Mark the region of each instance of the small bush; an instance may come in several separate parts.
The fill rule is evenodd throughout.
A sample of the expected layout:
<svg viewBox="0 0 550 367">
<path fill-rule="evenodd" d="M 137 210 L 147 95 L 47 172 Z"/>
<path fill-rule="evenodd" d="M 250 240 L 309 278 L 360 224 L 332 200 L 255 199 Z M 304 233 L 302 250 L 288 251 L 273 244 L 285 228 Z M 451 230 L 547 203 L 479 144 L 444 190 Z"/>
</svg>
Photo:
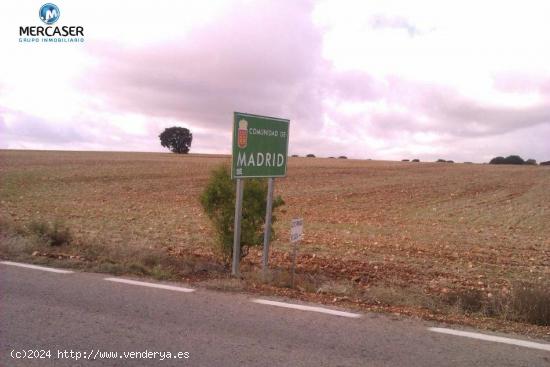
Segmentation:
<svg viewBox="0 0 550 367">
<path fill-rule="evenodd" d="M 323 294 L 327 294 L 339 296 L 353 296 L 357 293 L 355 285 L 350 281 L 326 281 L 328 282 L 323 282 L 317 290 L 317 293 Z"/>
<path fill-rule="evenodd" d="M 525 162 L 526 165 L 537 165 L 537 161 L 534 159 L 527 159 Z"/>
<path fill-rule="evenodd" d="M 411 160 L 407 159 L 402 159 L 402 162 L 408 162 Z"/>
<path fill-rule="evenodd" d="M 331 159 L 334 159 L 336 157 L 331 156 L 327 158 Z"/>
<path fill-rule="evenodd" d="M 69 229 L 60 221 L 56 220 L 52 224 L 45 222 L 40 222 L 34 221 L 30 223 L 29 228 L 30 232 L 34 234 L 52 246 L 59 246 L 67 244 L 71 241 L 71 235 Z"/>
<path fill-rule="evenodd" d="M 543 166 L 550 166 L 550 161 L 543 161 L 545 162 L 541 162 L 540 165 Z"/>
<path fill-rule="evenodd" d="M 545 326 L 550 326 L 550 289 L 541 285 L 531 285 L 521 284 L 513 287 L 510 302 L 510 308 L 517 319 L 533 324 Z"/>
<path fill-rule="evenodd" d="M 307 154 L 306 157 L 313 158 L 315 158 L 315 155 L 310 153 L 311 154 Z"/>
<path fill-rule="evenodd" d="M 413 159 L 412 162 L 420 162 L 420 160 L 418 159 Z"/>
<path fill-rule="evenodd" d="M 446 163 L 454 163 L 454 161 L 452 160 L 447 160 Z"/>
<path fill-rule="evenodd" d="M 505 293 L 487 296 L 484 291 L 476 290 L 462 290 L 452 291 L 445 295 L 443 299 L 447 304 L 455 306 L 461 311 L 467 313 L 482 313 L 487 316 L 498 317 L 503 319 L 524 322 L 537 325 L 550 326 L 550 288 L 548 285 L 523 283 L 513 285 L 511 293 Z"/>
<path fill-rule="evenodd" d="M 439 159 L 435 162 L 440 163 L 445 163 L 448 162 L 444 159 Z"/>
<path fill-rule="evenodd" d="M 484 305 L 484 295 L 482 291 L 476 290 L 456 290 L 458 291 L 453 291 L 445 295 L 445 300 L 447 304 L 453 305 L 457 307 L 462 311 L 468 313 L 472 313 L 481 311 Z"/>
<path fill-rule="evenodd" d="M 339 156 L 338 159 L 348 159 L 347 156 Z"/>
<path fill-rule="evenodd" d="M 300 155 L 294 154 L 290 157 L 300 157 L 298 156 Z"/>
<path fill-rule="evenodd" d="M 223 165 L 212 171 L 210 179 L 200 198 L 201 203 L 208 216 L 213 223 L 218 236 L 218 242 L 223 256 L 228 262 L 232 258 L 233 246 L 235 199 L 235 181 L 231 179 L 229 167 Z M 241 259 L 248 254 L 248 249 L 253 246 L 260 246 L 263 242 L 263 228 L 266 211 L 267 181 L 258 179 L 247 179 L 244 184 L 243 195 L 243 202 L 241 226 Z M 273 211 L 285 203 L 279 195 L 273 199 Z M 276 217 L 272 216 L 272 223 L 276 222 Z M 272 237 L 275 231 L 271 230 Z"/>
</svg>

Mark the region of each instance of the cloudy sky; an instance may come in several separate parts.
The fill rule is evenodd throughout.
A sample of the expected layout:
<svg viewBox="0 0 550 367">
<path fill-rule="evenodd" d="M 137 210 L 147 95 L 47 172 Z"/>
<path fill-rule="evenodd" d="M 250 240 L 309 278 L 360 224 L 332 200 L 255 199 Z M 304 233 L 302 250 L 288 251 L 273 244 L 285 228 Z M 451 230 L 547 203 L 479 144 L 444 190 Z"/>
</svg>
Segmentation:
<svg viewBox="0 0 550 367">
<path fill-rule="evenodd" d="M 54 1 L 62 13 L 57 25 L 82 25 L 85 30 L 85 42 L 72 44 L 19 43 L 19 26 L 39 26 L 38 11 L 43 2 L 11 0 L 2 2 L 4 17 L 0 25 L 1 59 L 0 78 L 0 148 L 83 150 L 162 151 L 157 136 L 166 126 L 187 126 L 194 134 L 192 153 L 230 153 L 232 113 L 238 111 L 291 119 L 290 154 L 314 153 L 319 156 L 346 155 L 353 158 L 433 160 L 437 158 L 482 162 L 498 155 L 517 154 L 540 161 L 550 159 L 550 1 L 340 1 L 144 1 Z"/>
</svg>

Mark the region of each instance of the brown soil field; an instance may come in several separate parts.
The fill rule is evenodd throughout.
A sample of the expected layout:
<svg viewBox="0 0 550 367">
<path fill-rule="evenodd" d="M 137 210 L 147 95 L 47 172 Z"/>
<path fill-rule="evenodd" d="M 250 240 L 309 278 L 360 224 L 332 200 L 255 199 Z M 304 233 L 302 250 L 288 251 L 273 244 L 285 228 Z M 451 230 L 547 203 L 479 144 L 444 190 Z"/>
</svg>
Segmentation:
<svg viewBox="0 0 550 367">
<path fill-rule="evenodd" d="M 452 297 L 472 291 L 485 300 L 508 294 L 515 284 L 524 283 L 548 286 L 550 278 L 550 167 L 400 162 L 311 158 L 289 158 L 288 176 L 275 182 L 275 194 L 282 196 L 286 203 L 278 213 L 270 263 L 272 269 L 287 269 L 290 265 L 289 227 L 291 218 L 304 217 L 304 240 L 299 246 L 297 273 L 307 279 L 322 278 L 325 282 L 310 290 L 304 285 L 298 290 L 341 300 L 362 300 L 366 304 L 409 308 L 430 315 L 453 313 L 441 309 L 444 300 L 452 310 Z M 78 250 L 87 244 L 123 251 L 130 248 L 164 252 L 177 259 L 192 256 L 217 261 L 214 232 L 199 203 L 199 198 L 212 168 L 231 159 L 227 156 L 93 152 L 16 151 L 0 151 L 0 212 L 5 228 L 26 228 L 32 221 L 45 222 L 61 221 L 71 230 L 74 246 L 34 250 L 34 258 L 47 257 L 48 250 L 58 259 L 79 261 Z M 0 256 L 4 258 L 18 258 L 18 246 L 4 236 Z M 246 259 L 243 269 L 258 268 L 260 261 L 259 248 Z M 217 277 L 226 271 L 214 265 L 210 276 L 208 267 L 201 269 L 202 278 Z M 191 280 L 194 273 L 190 271 L 180 277 Z M 542 333 L 550 332 L 549 327 L 543 327 Z M 88 260 L 95 255 L 86 252 Z"/>
</svg>

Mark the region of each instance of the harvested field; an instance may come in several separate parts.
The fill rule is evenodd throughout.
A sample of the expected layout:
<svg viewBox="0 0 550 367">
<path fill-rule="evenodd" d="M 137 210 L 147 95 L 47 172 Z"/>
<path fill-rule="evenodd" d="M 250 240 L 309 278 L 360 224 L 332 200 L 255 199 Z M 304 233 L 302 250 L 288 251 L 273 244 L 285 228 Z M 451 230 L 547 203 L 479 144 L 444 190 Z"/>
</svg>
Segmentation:
<svg viewBox="0 0 550 367">
<path fill-rule="evenodd" d="M 518 282 L 547 286 L 550 278 L 550 167 L 399 162 L 305 158 L 289 158 L 288 178 L 276 180 L 275 190 L 286 202 L 275 226 L 277 237 L 272 246 L 272 268 L 283 269 L 290 265 L 288 238 L 290 218 L 304 217 L 305 240 L 300 246 L 298 273 L 350 284 L 354 290 L 350 297 L 374 302 L 430 308 L 425 299 L 447 300 L 462 292 L 471 291 L 487 299 L 506 294 Z M 203 212 L 198 199 L 211 169 L 220 163 L 229 162 L 229 157 L 146 153 L 0 151 L 1 215 L 7 227 L 24 228 L 31 222 L 61 221 L 70 229 L 75 245 L 53 250 L 75 256 L 77 249 L 87 244 L 106 248 L 150 250 L 165 253 L 172 257 L 201 256 L 216 262 L 213 230 Z M 376 298 L 373 292 L 382 288 L 415 291 L 411 297 Z M 0 256 L 14 258 L 14 248 L 2 244 Z M 248 266 L 253 267 L 260 263 L 259 251 L 249 254 Z M 432 311 L 441 312 L 436 304 Z"/>
</svg>

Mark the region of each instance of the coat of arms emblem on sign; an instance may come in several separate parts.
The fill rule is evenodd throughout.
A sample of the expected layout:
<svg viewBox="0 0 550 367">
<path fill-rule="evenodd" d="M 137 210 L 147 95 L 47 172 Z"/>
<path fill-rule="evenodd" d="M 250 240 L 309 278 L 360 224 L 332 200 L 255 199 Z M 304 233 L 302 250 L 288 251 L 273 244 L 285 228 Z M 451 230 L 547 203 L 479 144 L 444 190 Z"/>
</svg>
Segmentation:
<svg viewBox="0 0 550 367">
<path fill-rule="evenodd" d="M 243 119 L 239 121 L 238 134 L 238 144 L 239 148 L 243 149 L 246 148 L 247 144 L 248 136 L 248 132 L 247 128 L 249 123 L 245 120 Z"/>
</svg>

